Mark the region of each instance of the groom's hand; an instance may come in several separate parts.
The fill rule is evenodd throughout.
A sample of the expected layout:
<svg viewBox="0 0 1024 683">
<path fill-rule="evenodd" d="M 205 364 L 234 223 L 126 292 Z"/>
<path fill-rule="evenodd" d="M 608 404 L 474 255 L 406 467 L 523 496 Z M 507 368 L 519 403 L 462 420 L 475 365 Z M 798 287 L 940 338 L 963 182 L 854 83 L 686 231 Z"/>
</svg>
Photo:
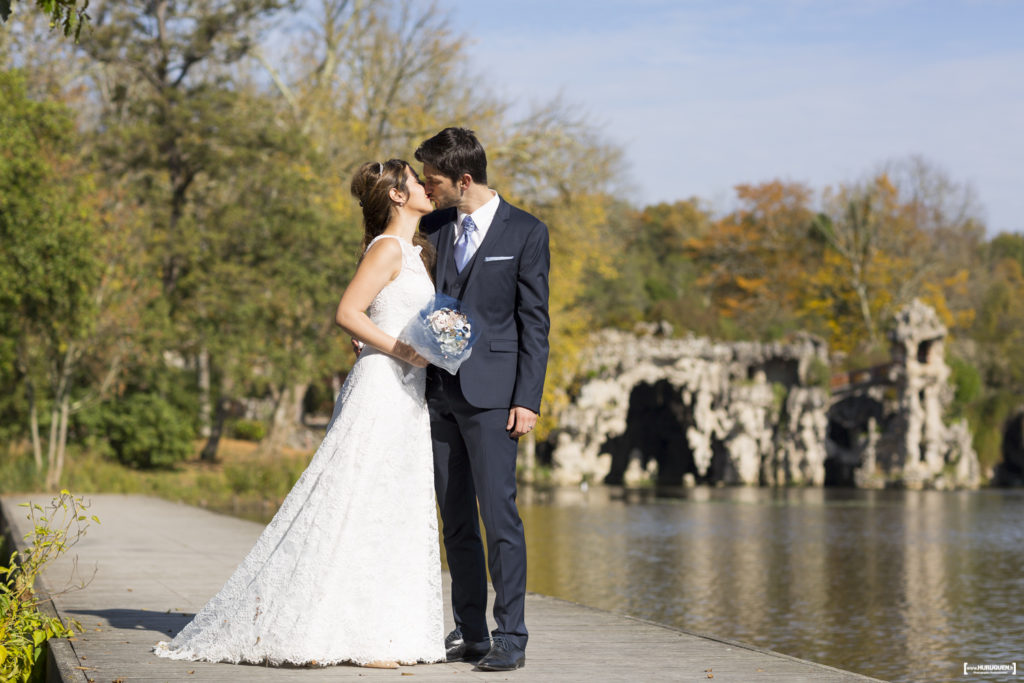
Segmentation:
<svg viewBox="0 0 1024 683">
<path fill-rule="evenodd" d="M 529 409 L 519 406 L 513 406 L 510 411 L 506 429 L 509 433 L 510 438 L 516 439 L 530 432 L 535 426 L 537 419 L 537 414 Z"/>
</svg>

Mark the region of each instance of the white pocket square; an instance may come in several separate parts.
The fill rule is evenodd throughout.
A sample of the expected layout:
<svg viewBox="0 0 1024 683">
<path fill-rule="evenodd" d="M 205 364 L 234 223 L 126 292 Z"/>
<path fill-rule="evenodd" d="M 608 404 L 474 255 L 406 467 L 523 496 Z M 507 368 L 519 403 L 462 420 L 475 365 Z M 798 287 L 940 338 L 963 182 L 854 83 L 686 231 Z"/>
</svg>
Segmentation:
<svg viewBox="0 0 1024 683">
<path fill-rule="evenodd" d="M 485 262 L 499 261 L 510 260 L 514 258 L 514 256 L 490 256 L 484 258 Z"/>
</svg>

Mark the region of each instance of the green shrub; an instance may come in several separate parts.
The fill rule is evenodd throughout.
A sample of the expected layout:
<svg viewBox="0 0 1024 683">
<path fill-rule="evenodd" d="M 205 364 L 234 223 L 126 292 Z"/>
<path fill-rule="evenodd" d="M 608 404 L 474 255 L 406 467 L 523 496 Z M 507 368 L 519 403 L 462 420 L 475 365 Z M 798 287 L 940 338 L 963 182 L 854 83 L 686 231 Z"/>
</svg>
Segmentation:
<svg viewBox="0 0 1024 683">
<path fill-rule="evenodd" d="M 37 490 L 42 487 L 44 474 L 36 469 L 35 464 L 30 454 L 9 450 L 0 449 L 0 493 L 20 492 Z"/>
<path fill-rule="evenodd" d="M 160 365 L 131 367 L 125 370 L 123 391 L 119 400 L 88 404 L 80 411 L 73 415 L 71 429 L 81 442 L 91 450 L 98 450 L 105 442 L 111 413 L 119 414 L 125 410 L 123 404 L 132 400 L 139 395 L 158 396 L 179 414 L 178 421 L 185 421 L 193 433 L 197 433 L 202 426 L 194 372 L 190 372 Z"/>
<path fill-rule="evenodd" d="M 832 370 L 829 364 L 817 357 L 813 357 L 808 365 L 806 373 L 806 382 L 808 386 L 819 387 L 828 390 L 830 386 Z"/>
<path fill-rule="evenodd" d="M 141 468 L 167 467 L 185 459 L 193 452 L 192 440 L 195 435 L 190 418 L 161 397 L 153 394 L 134 394 L 119 402 L 106 414 L 106 430 L 107 438 L 118 460 L 125 465 Z"/>
<path fill-rule="evenodd" d="M 966 412 L 973 435 L 973 444 L 983 471 L 996 465 L 1002 458 L 1002 438 L 1006 423 L 1013 412 L 1020 404 L 1020 398 L 1012 392 L 994 392 L 969 405 Z"/>
<path fill-rule="evenodd" d="M 260 476 L 252 465 L 246 464 L 241 465 L 229 465 L 224 468 L 224 478 L 226 479 L 229 489 L 235 494 L 242 494 L 258 489 Z"/>
<path fill-rule="evenodd" d="M 773 382 L 771 386 L 773 397 L 773 409 L 781 413 L 785 405 L 789 392 L 786 386 L 777 382 Z"/>
<path fill-rule="evenodd" d="M 87 506 L 81 498 L 76 498 L 64 489 L 46 509 L 38 505 L 25 503 L 21 506 L 28 508 L 34 529 L 26 538 L 31 543 L 24 554 L 12 553 L 7 566 L 0 567 L 0 681 L 43 681 L 45 672 L 44 642 L 53 637 L 68 637 L 74 635 L 73 629 L 82 630 L 77 621 L 68 624 L 40 612 L 39 607 L 41 600 L 34 592 L 35 582 L 45 565 L 72 547 L 86 532 L 90 519 L 85 513 Z M 100 523 L 93 515 L 90 520 Z"/>
<path fill-rule="evenodd" d="M 966 361 L 955 357 L 950 357 L 948 361 L 951 371 L 950 382 L 955 388 L 954 400 L 950 407 L 950 414 L 955 417 L 961 417 L 965 415 L 967 407 L 974 403 L 981 396 L 983 388 L 981 374 L 975 367 Z"/>
<path fill-rule="evenodd" d="M 232 424 L 231 431 L 233 437 L 244 440 L 257 442 L 262 440 L 266 435 L 266 426 L 262 422 L 255 420 L 239 419 Z"/>
<path fill-rule="evenodd" d="M 306 463 L 302 460 L 290 458 L 275 458 L 273 459 L 228 465 L 224 469 L 224 476 L 231 491 L 236 495 L 256 494 L 262 498 L 277 500 L 284 498 L 294 485 L 306 467 Z"/>
</svg>

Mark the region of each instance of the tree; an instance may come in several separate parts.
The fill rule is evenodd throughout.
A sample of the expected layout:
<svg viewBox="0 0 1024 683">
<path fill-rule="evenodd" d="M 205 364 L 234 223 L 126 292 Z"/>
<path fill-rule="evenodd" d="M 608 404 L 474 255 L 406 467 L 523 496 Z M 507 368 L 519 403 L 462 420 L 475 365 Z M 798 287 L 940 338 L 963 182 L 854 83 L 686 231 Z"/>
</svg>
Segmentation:
<svg viewBox="0 0 1024 683">
<path fill-rule="evenodd" d="M 687 247 L 702 271 L 698 284 L 707 289 L 713 303 L 724 318 L 721 332 L 729 336 L 774 337 L 795 327 L 797 303 L 803 274 L 815 258 L 815 245 L 808 238 L 814 214 L 810 204 L 812 193 L 805 185 L 771 181 L 755 185 L 739 185 L 736 189 L 739 207 L 716 222 L 706 234 L 689 240 Z"/>
<path fill-rule="evenodd" d="M 637 260 L 636 270 L 640 271 L 648 301 L 644 316 L 649 320 L 665 320 L 675 325 L 700 333 L 709 333 L 715 331 L 709 319 L 709 301 L 702 293 L 697 283 L 702 272 L 686 248 L 690 241 L 707 238 L 712 228 L 712 217 L 695 197 L 689 200 L 645 207 L 634 219 L 633 236 L 627 246 L 633 259 Z"/>
<path fill-rule="evenodd" d="M 867 182 L 826 190 L 823 210 L 814 223 L 816 234 L 828 247 L 819 266 L 810 272 L 801 308 L 807 318 L 822 321 L 834 348 L 880 350 L 883 346 L 882 332 L 897 310 L 917 297 L 934 306 L 948 326 L 966 327 L 974 314 L 967 299 L 967 279 L 974 265 L 982 228 L 974 213 L 970 188 L 958 185 L 920 159 L 913 158 L 906 162 L 890 165 Z"/>
<path fill-rule="evenodd" d="M 277 48 L 277 52 L 298 55 L 293 61 L 275 60 L 264 46 L 254 53 L 269 74 L 284 101 L 283 113 L 288 113 L 299 130 L 328 162 L 338 176 L 345 180 L 363 161 L 399 155 L 408 158 L 419 143 L 453 121 L 472 120 L 474 128 L 486 128 L 496 122 L 504 106 L 496 100 L 477 94 L 480 89 L 468 86 L 475 80 L 465 68 L 464 37 L 455 33 L 448 18 L 434 2 L 427 4 L 381 0 L 322 0 L 301 16 L 310 28 L 296 34 L 293 40 Z"/>
<path fill-rule="evenodd" d="M 1024 389 L 1024 359 L 1019 352 L 1024 342 L 1024 265 L 1019 258 L 1024 252 L 1024 236 L 1005 234 L 996 237 L 982 249 L 983 260 L 976 276 L 972 278 L 972 295 L 977 314 L 962 340 L 955 344 L 956 364 L 974 367 L 981 378 L 983 389 L 966 407 L 980 461 L 984 467 L 994 466 L 1002 456 L 1001 444 L 1008 420 L 1019 410 Z"/>
<path fill-rule="evenodd" d="M 82 27 L 88 23 L 90 17 L 87 11 L 89 0 L 35 0 L 36 9 L 48 17 L 51 27 L 60 26 L 65 37 L 70 37 L 73 33 L 75 41 L 79 40 Z M 6 23 L 10 18 L 14 0 L 0 0 L 0 22 Z"/>
<path fill-rule="evenodd" d="M 917 288 L 917 293 L 907 292 L 905 300 L 918 296 L 937 309 L 946 326 L 961 332 L 969 327 L 975 314 L 969 282 L 972 273 L 976 273 L 981 264 L 980 255 L 985 236 L 985 228 L 974 190 L 970 184 L 954 181 L 946 171 L 921 156 L 913 156 L 885 164 L 883 170 L 897 190 L 905 220 L 926 236 L 911 252 L 919 278 L 902 283 L 907 288 Z"/>
<path fill-rule="evenodd" d="M 334 309 L 359 255 L 355 217 L 335 205 L 337 187 L 322 157 L 310 153 L 308 142 L 296 130 L 276 125 L 259 111 L 273 110 L 269 99 L 249 93 L 238 97 L 239 118 L 262 133 L 257 155 L 239 168 L 232 182 L 218 184 L 202 194 L 202 221 L 213 233 L 200 265 L 181 282 L 195 292 L 195 302 L 204 312 L 205 335 L 224 399 L 242 392 L 269 394 L 276 405 L 265 448 L 274 448 L 287 442 L 301 420 L 303 399 L 311 382 L 345 365 L 350 352 L 340 341 L 333 319 Z"/>
<path fill-rule="evenodd" d="M 22 73 L 0 71 L 0 236 L 5 247 L 0 255 L 0 306 L 7 352 L 14 356 L 17 379 L 24 384 L 31 442 L 37 469 L 43 470 L 39 409 L 49 406 L 49 432 L 46 466 L 48 487 L 56 487 L 63 467 L 73 396 L 97 317 L 97 297 L 102 279 L 102 268 L 96 252 L 98 224 L 92 180 L 74 161 L 75 140 L 69 111 L 57 104 L 29 100 Z"/>
<path fill-rule="evenodd" d="M 98 62 L 124 67 L 116 73 L 132 72 L 141 80 L 130 84 L 118 84 L 111 89 L 113 97 L 109 123 L 122 125 L 125 136 L 113 140 L 131 154 L 123 160 L 130 169 L 148 176 L 157 185 L 163 185 L 165 214 L 161 222 L 167 241 L 163 258 L 164 292 L 172 295 L 182 274 L 189 266 L 190 231 L 186 225 L 189 193 L 196 178 L 216 164 L 233 129 L 230 106 L 232 96 L 225 75 L 215 69 L 243 58 L 252 45 L 256 22 L 282 5 L 276 0 L 221 0 L 214 2 L 175 2 L 159 0 L 152 2 L 132 2 L 103 5 L 96 18 L 96 27 L 82 47 Z"/>
<path fill-rule="evenodd" d="M 261 372 L 276 406 L 266 447 L 287 442 L 298 423 L 304 393 L 312 380 L 346 368 L 350 362 L 326 305 L 335 304 L 356 266 L 362 237 L 361 215 L 347 188 L 353 169 L 366 160 L 401 156 L 412 162 L 412 151 L 422 141 L 452 121 L 472 118 L 475 126 L 489 126 L 502 107 L 475 95 L 462 66 L 465 60 L 461 37 L 454 33 L 446 16 L 436 6 L 402 2 L 364 2 L 356 0 L 323 0 L 303 16 L 313 26 L 279 49 L 299 57 L 281 65 L 263 48 L 255 52 L 281 98 L 276 108 L 278 117 L 307 148 L 304 153 L 314 177 L 321 179 L 315 206 L 321 217 L 313 221 L 332 229 L 310 228 L 307 238 L 319 233 L 326 242 L 316 253 L 332 260 L 302 260 L 306 272 L 279 291 L 285 301 L 300 281 L 316 282 L 319 290 L 306 289 L 307 301 L 317 301 L 315 308 L 304 305 L 283 310 L 286 320 L 312 334 L 273 336 L 287 345 L 266 351 Z M 290 311 L 312 316 L 300 321 Z"/>
<path fill-rule="evenodd" d="M 900 235 L 893 219 L 896 199 L 895 189 L 883 175 L 865 187 L 841 188 L 835 196 L 827 195 L 831 208 L 828 213 L 820 214 L 814 226 L 829 247 L 821 267 L 810 279 L 819 296 L 805 303 L 805 310 L 821 312 L 829 324 L 833 343 L 847 349 L 865 342 L 869 348 L 878 348 L 881 319 L 901 304 L 898 300 L 894 303 L 893 292 L 901 276 L 910 268 L 905 258 L 906 246 L 896 240 L 909 241 L 909 235 Z"/>
<path fill-rule="evenodd" d="M 283 5 L 278 0 L 219 0 L 215 2 L 156 2 L 106 3 L 97 14 L 94 29 L 82 46 L 96 61 L 110 66 L 113 83 L 100 82 L 101 90 L 110 95 L 103 122 L 108 133 L 103 150 L 113 175 L 131 174 L 155 224 L 152 247 L 159 256 L 168 338 L 177 341 L 176 351 L 195 358 L 201 403 L 201 425 L 208 432 L 212 416 L 208 340 L 202 333 L 210 328 L 208 315 L 202 306 L 194 306 L 194 293 L 178 286 L 208 250 L 212 227 L 198 223 L 192 195 L 198 184 L 226 178 L 233 157 L 245 156 L 253 140 L 244 135 L 250 129 L 238 125 L 233 106 L 236 95 L 225 67 L 242 59 L 252 47 L 260 21 Z"/>
<path fill-rule="evenodd" d="M 1024 268 L 1024 235 L 1017 233 L 1001 233 L 992 239 L 984 248 L 984 260 L 990 263 L 998 263 L 1005 259 L 1009 259 L 1018 263 Z"/>
</svg>

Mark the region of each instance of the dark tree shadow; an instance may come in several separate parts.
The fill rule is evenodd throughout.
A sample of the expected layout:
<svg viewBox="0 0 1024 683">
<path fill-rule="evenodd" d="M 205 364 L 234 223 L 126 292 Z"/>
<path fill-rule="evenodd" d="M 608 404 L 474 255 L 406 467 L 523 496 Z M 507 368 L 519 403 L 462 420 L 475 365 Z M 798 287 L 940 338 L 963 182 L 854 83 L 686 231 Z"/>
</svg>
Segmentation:
<svg viewBox="0 0 1024 683">
<path fill-rule="evenodd" d="M 112 628 L 125 630 L 148 631 L 158 632 L 163 636 L 175 636 L 195 615 L 191 613 L 173 612 L 161 612 L 145 610 L 120 608 L 97 610 L 66 610 L 64 613 L 73 618 L 83 622 L 89 617 L 96 617 L 105 620 Z"/>
</svg>

